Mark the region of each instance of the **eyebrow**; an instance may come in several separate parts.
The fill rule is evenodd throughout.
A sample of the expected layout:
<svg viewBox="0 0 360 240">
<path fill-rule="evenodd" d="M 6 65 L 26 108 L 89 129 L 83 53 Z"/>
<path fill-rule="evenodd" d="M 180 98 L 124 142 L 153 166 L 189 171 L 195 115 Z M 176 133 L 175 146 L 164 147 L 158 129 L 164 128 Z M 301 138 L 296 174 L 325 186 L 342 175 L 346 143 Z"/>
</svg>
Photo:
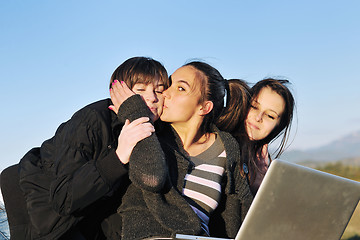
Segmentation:
<svg viewBox="0 0 360 240">
<path fill-rule="evenodd" d="M 189 83 L 186 81 L 184 80 L 180 80 L 176 82 L 178 82 L 183 83 L 190 87 L 191 87 Z M 170 74 L 169 78 L 171 86 L 173 83 L 174 83 Z"/>
<path fill-rule="evenodd" d="M 183 83 L 190 87 L 190 85 L 187 81 L 183 80 L 179 80 L 178 82 Z"/>
</svg>

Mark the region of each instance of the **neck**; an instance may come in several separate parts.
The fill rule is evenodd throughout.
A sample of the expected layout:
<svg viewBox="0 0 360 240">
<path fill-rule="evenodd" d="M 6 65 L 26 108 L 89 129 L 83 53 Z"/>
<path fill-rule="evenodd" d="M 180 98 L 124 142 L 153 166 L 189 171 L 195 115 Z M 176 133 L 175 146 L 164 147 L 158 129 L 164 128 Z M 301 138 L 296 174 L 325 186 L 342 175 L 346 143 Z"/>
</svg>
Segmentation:
<svg viewBox="0 0 360 240">
<path fill-rule="evenodd" d="M 203 133 L 200 131 L 201 121 L 200 123 L 188 125 L 190 124 L 188 124 L 172 123 L 171 125 L 175 130 L 179 136 L 183 144 L 184 150 L 191 156 L 195 156 L 203 152 L 213 144 L 215 140 L 215 134 L 213 133 Z"/>
</svg>

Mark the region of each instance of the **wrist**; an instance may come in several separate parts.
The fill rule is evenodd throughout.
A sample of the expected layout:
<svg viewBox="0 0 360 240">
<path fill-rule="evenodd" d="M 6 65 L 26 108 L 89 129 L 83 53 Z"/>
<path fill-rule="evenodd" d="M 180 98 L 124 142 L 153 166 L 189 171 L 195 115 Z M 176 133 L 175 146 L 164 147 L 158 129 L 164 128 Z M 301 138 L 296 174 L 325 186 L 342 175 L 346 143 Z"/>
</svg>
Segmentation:
<svg viewBox="0 0 360 240">
<path fill-rule="evenodd" d="M 116 152 L 115 152 L 120 162 L 125 165 L 128 164 L 130 156 L 130 154 L 124 154 L 124 152 L 121 152 L 117 150 Z"/>
</svg>

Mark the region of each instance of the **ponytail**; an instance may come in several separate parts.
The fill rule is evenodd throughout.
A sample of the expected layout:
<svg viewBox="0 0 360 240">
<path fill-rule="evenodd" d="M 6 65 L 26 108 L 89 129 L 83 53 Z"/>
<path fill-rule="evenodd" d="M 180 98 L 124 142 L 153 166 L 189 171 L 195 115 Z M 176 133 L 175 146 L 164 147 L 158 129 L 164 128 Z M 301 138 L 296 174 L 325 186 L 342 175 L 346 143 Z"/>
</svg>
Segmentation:
<svg viewBox="0 0 360 240">
<path fill-rule="evenodd" d="M 242 138 L 247 135 L 245 129 L 245 125 L 244 123 L 248 112 L 248 108 L 250 101 L 250 89 L 246 82 L 242 80 L 238 79 L 231 79 L 226 81 L 227 82 L 226 91 L 226 103 L 223 111 L 216 124 L 219 129 L 231 133 L 238 141 Z"/>
</svg>

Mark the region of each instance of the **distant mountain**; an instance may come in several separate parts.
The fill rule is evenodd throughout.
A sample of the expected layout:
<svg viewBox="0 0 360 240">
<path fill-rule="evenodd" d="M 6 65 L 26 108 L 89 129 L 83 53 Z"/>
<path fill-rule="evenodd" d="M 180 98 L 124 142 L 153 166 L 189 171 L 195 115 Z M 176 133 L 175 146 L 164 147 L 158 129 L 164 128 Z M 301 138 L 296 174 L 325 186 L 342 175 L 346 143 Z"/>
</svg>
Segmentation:
<svg viewBox="0 0 360 240">
<path fill-rule="evenodd" d="M 300 163 L 303 162 L 330 162 L 343 160 L 347 159 L 348 162 L 353 162 L 357 163 L 360 158 L 360 131 L 356 131 L 344 137 L 334 141 L 326 145 L 320 147 L 302 151 L 303 150 L 294 150 L 286 151 L 282 154 L 281 158 L 288 161 Z"/>
</svg>

